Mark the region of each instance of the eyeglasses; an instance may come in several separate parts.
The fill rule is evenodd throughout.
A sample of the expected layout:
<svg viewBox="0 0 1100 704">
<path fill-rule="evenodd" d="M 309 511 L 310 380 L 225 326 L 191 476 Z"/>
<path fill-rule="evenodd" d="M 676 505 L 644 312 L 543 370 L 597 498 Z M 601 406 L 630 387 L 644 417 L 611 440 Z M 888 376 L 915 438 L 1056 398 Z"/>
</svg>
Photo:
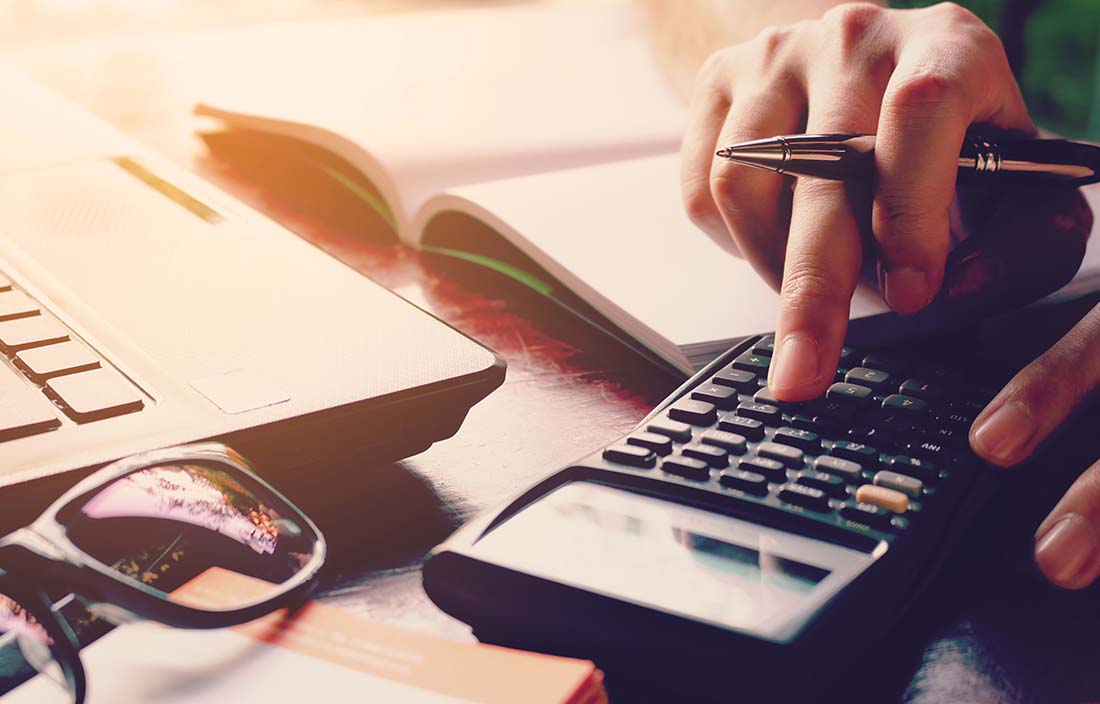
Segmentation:
<svg viewBox="0 0 1100 704">
<path fill-rule="evenodd" d="M 51 595 L 70 593 L 93 614 L 115 624 L 144 618 L 178 628 L 219 628 L 240 624 L 304 601 L 325 558 L 326 542 L 317 527 L 287 499 L 251 471 L 244 459 L 222 444 L 202 443 L 155 451 L 118 461 L 92 474 L 58 499 L 33 523 L 0 539 L 0 635 L 15 639 L 27 662 L 65 687 L 72 703 L 81 704 L 87 690 L 75 629 Z M 250 591 L 217 600 L 197 600 L 191 591 L 177 589 L 215 568 L 249 577 Z"/>
</svg>

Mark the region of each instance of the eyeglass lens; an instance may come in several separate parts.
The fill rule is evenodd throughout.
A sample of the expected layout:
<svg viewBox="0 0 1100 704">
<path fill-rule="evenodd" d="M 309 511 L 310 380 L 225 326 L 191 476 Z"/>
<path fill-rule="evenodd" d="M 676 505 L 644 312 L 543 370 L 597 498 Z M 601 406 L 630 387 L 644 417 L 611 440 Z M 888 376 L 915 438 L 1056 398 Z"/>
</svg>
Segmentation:
<svg viewBox="0 0 1100 704">
<path fill-rule="evenodd" d="M 194 607 L 193 600 L 171 595 L 177 588 L 215 567 L 252 578 L 251 588 L 232 597 L 241 603 L 221 601 L 217 608 L 229 609 L 260 600 L 300 574 L 315 556 L 319 538 L 298 511 L 251 477 L 228 465 L 179 462 L 141 469 L 125 475 L 75 500 L 56 515 L 74 546 L 126 576 L 163 592 L 166 597 Z"/>
</svg>

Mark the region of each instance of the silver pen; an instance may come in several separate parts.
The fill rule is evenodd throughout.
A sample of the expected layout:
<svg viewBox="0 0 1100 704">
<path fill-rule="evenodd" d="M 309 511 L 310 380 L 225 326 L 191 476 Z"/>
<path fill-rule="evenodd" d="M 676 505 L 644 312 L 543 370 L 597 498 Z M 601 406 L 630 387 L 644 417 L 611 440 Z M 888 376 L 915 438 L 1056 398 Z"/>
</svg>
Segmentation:
<svg viewBox="0 0 1100 704">
<path fill-rule="evenodd" d="M 968 136 L 963 143 L 958 161 L 958 182 L 967 184 L 1026 185 L 1052 184 L 1077 186 L 1100 181 L 1100 146 L 1060 139 L 988 138 Z M 793 176 L 849 181 L 873 179 L 875 136 L 854 134 L 821 134 L 780 136 L 735 144 L 718 150 L 716 155 L 742 165 Z"/>
</svg>

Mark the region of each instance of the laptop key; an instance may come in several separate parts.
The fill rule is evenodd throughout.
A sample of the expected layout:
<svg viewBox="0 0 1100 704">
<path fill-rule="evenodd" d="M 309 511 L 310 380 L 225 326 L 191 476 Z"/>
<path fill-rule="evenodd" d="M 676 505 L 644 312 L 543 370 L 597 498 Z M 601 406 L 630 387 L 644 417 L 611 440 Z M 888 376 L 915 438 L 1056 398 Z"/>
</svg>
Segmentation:
<svg viewBox="0 0 1100 704">
<path fill-rule="evenodd" d="M 74 340 L 41 347 L 22 350 L 16 354 L 15 362 L 34 382 L 43 383 L 47 379 L 52 377 L 92 370 L 100 366 L 99 358 L 85 345 Z"/>
<path fill-rule="evenodd" d="M 5 441 L 49 431 L 60 426 L 60 420 L 53 405 L 33 387 L 28 384 L 16 372 L 0 362 L 0 441 Z"/>
<path fill-rule="evenodd" d="M 37 315 L 40 309 L 36 302 L 20 291 L 0 292 L 0 321 L 12 320 Z"/>
<path fill-rule="evenodd" d="M 0 322 L 0 346 L 6 351 L 11 352 L 66 341 L 69 337 L 68 329 L 52 317 L 44 315 L 39 315 L 30 317 Z"/>
<path fill-rule="evenodd" d="M 90 371 L 53 378 L 46 383 L 47 390 L 61 402 L 67 415 L 77 422 L 91 422 L 139 410 L 145 407 L 141 397 L 131 384 L 112 369 L 100 368 Z"/>
</svg>

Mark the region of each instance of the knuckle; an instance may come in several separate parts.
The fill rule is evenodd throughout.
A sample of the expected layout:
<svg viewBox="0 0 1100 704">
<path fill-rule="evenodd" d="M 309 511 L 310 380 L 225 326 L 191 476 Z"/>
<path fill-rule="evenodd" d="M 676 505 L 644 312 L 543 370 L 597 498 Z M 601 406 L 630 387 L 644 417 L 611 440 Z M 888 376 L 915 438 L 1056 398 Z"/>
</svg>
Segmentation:
<svg viewBox="0 0 1100 704">
<path fill-rule="evenodd" d="M 740 175 L 735 170 L 724 165 L 720 165 L 711 175 L 709 183 L 709 193 L 714 202 L 721 211 L 728 212 L 736 207 L 740 199 Z"/>
<path fill-rule="evenodd" d="M 1091 466 L 1080 476 L 1079 481 L 1080 490 L 1084 492 L 1092 506 L 1092 520 L 1095 523 L 1100 513 L 1100 463 L 1096 463 Z"/>
<path fill-rule="evenodd" d="M 938 67 L 920 69 L 900 79 L 891 92 L 890 101 L 900 115 L 908 111 L 940 107 L 957 103 L 965 93 L 965 82 L 956 74 Z"/>
<path fill-rule="evenodd" d="M 954 2 L 941 2 L 930 9 L 937 14 L 943 21 L 955 24 L 984 24 L 972 11 Z"/>
<path fill-rule="evenodd" d="M 1009 397 L 1020 399 L 1034 413 L 1041 413 L 1047 409 L 1054 410 L 1075 405 L 1097 387 L 1098 381 L 1093 374 L 1087 373 L 1095 366 L 1092 362 L 1093 350 L 1100 338 L 1100 319 L 1095 310 L 1053 347 L 1038 358 L 1010 383 Z"/>
<path fill-rule="evenodd" d="M 716 51 L 708 56 L 698 70 L 696 84 L 704 89 L 728 82 L 729 78 L 728 74 L 729 60 L 731 49 L 727 48 Z"/>
<path fill-rule="evenodd" d="M 758 61 L 765 70 L 781 62 L 793 30 L 785 25 L 764 28 L 753 40 L 753 44 L 758 53 Z"/>
<path fill-rule="evenodd" d="M 716 207 L 714 202 L 706 179 L 693 178 L 685 180 L 682 191 L 682 199 L 685 212 L 689 219 L 697 226 L 705 228 L 711 225 L 717 215 Z"/>
<path fill-rule="evenodd" d="M 873 230 L 881 239 L 888 240 L 908 236 L 932 219 L 932 211 L 912 194 L 904 192 L 881 192 L 876 195 L 873 216 Z M 948 214 L 944 213 L 942 217 L 946 218 Z"/>
<path fill-rule="evenodd" d="M 1047 409 L 1053 410 L 1056 405 L 1061 405 L 1074 400 L 1077 395 L 1072 384 L 1066 384 L 1058 370 L 1062 365 L 1059 361 L 1048 355 L 1044 355 L 1035 361 L 1026 371 L 1010 384 L 1008 397 L 1016 399 L 1033 414 L 1041 414 Z"/>
<path fill-rule="evenodd" d="M 795 310 L 813 314 L 848 305 L 844 295 L 838 288 L 829 272 L 813 261 L 804 261 L 798 262 L 788 259 L 787 267 L 780 290 L 783 307 L 788 311 Z"/>
<path fill-rule="evenodd" d="M 823 24 L 832 35 L 844 55 L 854 54 L 866 41 L 868 36 L 880 20 L 885 10 L 879 6 L 868 3 L 848 3 L 831 9 L 823 15 Z"/>
</svg>

